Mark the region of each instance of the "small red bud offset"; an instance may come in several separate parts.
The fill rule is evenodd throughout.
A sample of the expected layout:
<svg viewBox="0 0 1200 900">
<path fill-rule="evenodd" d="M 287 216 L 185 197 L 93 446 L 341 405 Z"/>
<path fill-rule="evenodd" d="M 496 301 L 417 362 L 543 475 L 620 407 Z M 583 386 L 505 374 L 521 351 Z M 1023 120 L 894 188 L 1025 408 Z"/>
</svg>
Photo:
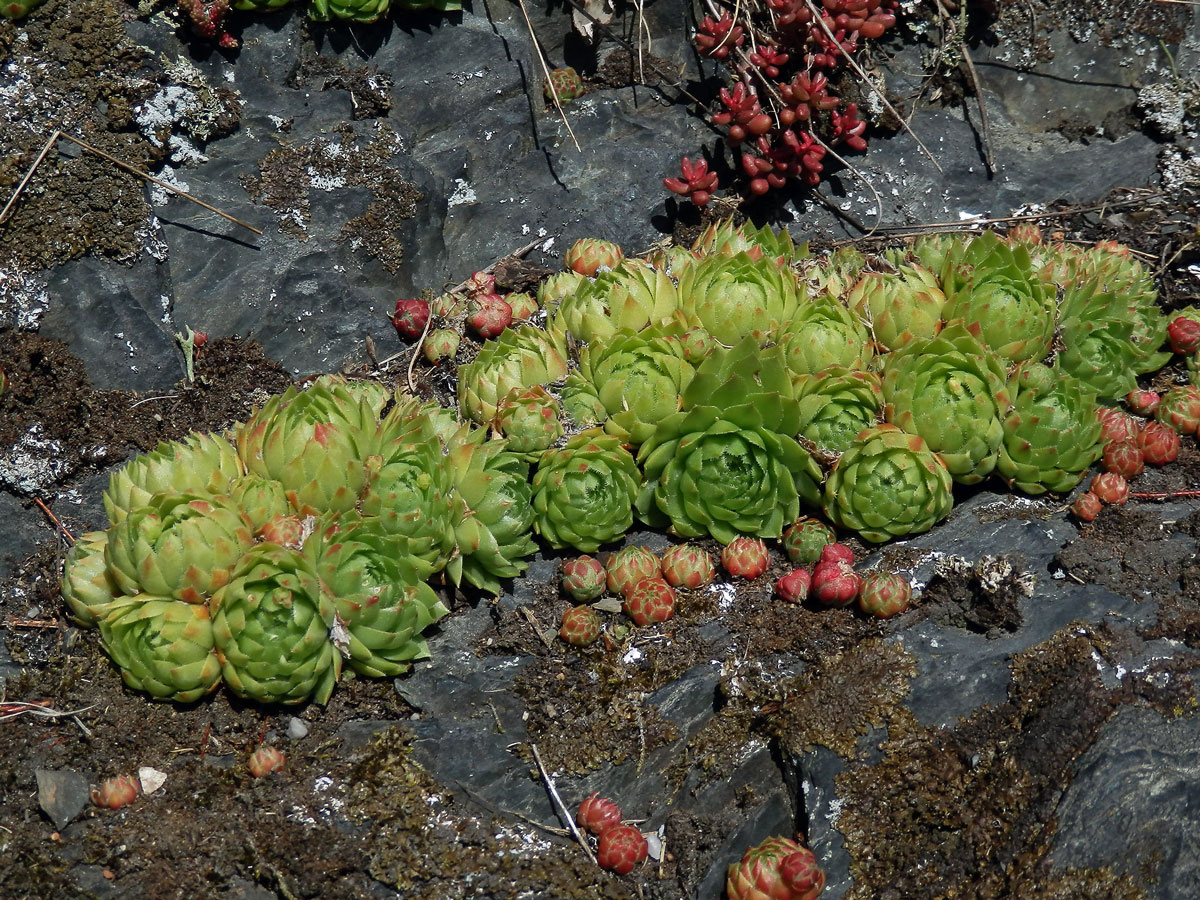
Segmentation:
<svg viewBox="0 0 1200 900">
<path fill-rule="evenodd" d="M 588 606 L 575 606 L 564 611 L 559 636 L 564 641 L 574 646 L 589 646 L 597 640 L 603 630 L 599 615 L 596 610 Z"/>
<path fill-rule="evenodd" d="M 813 572 L 809 594 L 825 606 L 844 607 L 853 603 L 859 592 L 861 580 L 848 563 L 841 561 L 826 563 L 818 563 Z"/>
<path fill-rule="evenodd" d="M 1132 390 L 1126 397 L 1126 403 L 1134 413 L 1143 416 L 1153 416 L 1160 404 L 1161 398 L 1159 394 L 1151 390 Z"/>
<path fill-rule="evenodd" d="M 496 294 L 487 294 L 476 298 L 471 301 L 467 323 L 481 338 L 488 339 L 496 337 L 513 322 L 512 310 L 508 303 Z"/>
<path fill-rule="evenodd" d="M 1184 316 L 1178 316 L 1168 325 L 1167 334 L 1171 348 L 1176 354 L 1187 355 L 1195 352 L 1200 346 L 1200 323 Z"/>
<path fill-rule="evenodd" d="M 526 321 L 540 310 L 536 300 L 529 292 L 517 292 L 506 295 L 504 299 L 509 304 L 514 321 Z"/>
<path fill-rule="evenodd" d="M 592 792 L 580 805 L 577 812 L 576 820 L 577 824 L 595 835 L 599 836 L 609 829 L 620 825 L 622 817 L 621 809 L 611 800 L 599 796 L 598 792 Z"/>
<path fill-rule="evenodd" d="M 1122 475 L 1110 472 L 1105 472 L 1097 475 L 1093 480 L 1090 486 L 1090 493 L 1094 494 L 1098 500 L 1105 504 L 1119 505 L 1125 503 L 1129 494 L 1129 487 L 1127 481 Z"/>
<path fill-rule="evenodd" d="M 208 342 L 208 334 L 205 332 L 194 332 L 192 336 L 193 338 L 193 346 L 196 350 L 202 347 Z"/>
<path fill-rule="evenodd" d="M 469 296 L 476 297 L 495 293 L 495 276 L 490 273 L 482 271 L 475 271 L 464 283 L 465 289 Z"/>
<path fill-rule="evenodd" d="M 662 578 L 651 577 L 640 580 L 626 597 L 624 604 L 624 610 L 637 626 L 642 626 L 664 622 L 673 617 L 675 606 L 675 592 Z"/>
<path fill-rule="evenodd" d="M 769 554 L 764 540 L 747 536 L 739 536 L 723 548 L 721 552 L 722 565 L 730 575 L 750 579 L 756 578 L 765 572 L 769 564 Z"/>
<path fill-rule="evenodd" d="M 1071 506 L 1071 511 L 1080 521 L 1091 522 L 1098 516 L 1102 508 L 1102 503 L 1091 491 L 1081 494 Z"/>
<path fill-rule="evenodd" d="M 1127 478 L 1133 477 L 1141 473 L 1144 469 L 1144 460 L 1142 452 L 1139 448 L 1136 440 L 1124 440 L 1110 442 L 1104 445 L 1101 461 L 1102 466 L 1105 471 L 1119 474 Z"/>
<path fill-rule="evenodd" d="M 838 542 L 833 542 L 824 546 L 818 559 L 818 564 L 841 562 L 852 565 L 854 561 L 854 557 L 853 550 L 846 545 Z"/>
<path fill-rule="evenodd" d="M 392 321 L 399 334 L 403 337 L 412 340 L 419 338 L 423 333 L 428 322 L 430 314 L 430 305 L 426 300 L 401 298 L 396 301 L 395 312 Z"/>
<path fill-rule="evenodd" d="M 284 752 L 269 745 L 261 745 L 252 752 L 247 761 L 247 769 L 253 777 L 260 778 L 282 769 L 287 761 Z"/>
<path fill-rule="evenodd" d="M 620 246 L 613 242 L 596 238 L 582 238 L 575 242 L 565 253 L 564 262 L 567 268 L 589 277 L 594 277 L 602 267 L 612 269 L 624 259 L 623 251 Z"/>
<path fill-rule="evenodd" d="M 833 531 L 817 519 L 809 517 L 798 518 L 783 534 L 783 544 L 789 558 L 794 564 L 805 566 L 812 565 L 819 560 L 824 547 L 835 540 Z"/>
<path fill-rule="evenodd" d="M 94 805 L 105 808 L 118 809 L 134 801 L 142 792 L 140 781 L 135 776 L 121 775 L 103 781 L 98 788 L 91 790 L 91 801 Z"/>
<path fill-rule="evenodd" d="M 1192 385 L 1186 385 L 1172 388 L 1163 394 L 1160 404 L 1155 413 L 1156 420 L 1167 424 L 1181 435 L 1195 434 L 1200 427 L 1200 389 Z"/>
<path fill-rule="evenodd" d="M 1168 425 L 1161 422 L 1153 421 L 1147 423 L 1138 435 L 1137 442 L 1145 463 L 1157 466 L 1162 466 L 1177 459 L 1181 446 L 1181 441 L 1178 433 Z"/>
<path fill-rule="evenodd" d="M 811 582 L 811 574 L 805 569 L 799 568 L 790 572 L 778 579 L 775 585 L 775 593 L 784 600 L 793 603 L 800 604 L 807 598 Z"/>
<path fill-rule="evenodd" d="M 674 587 L 698 588 L 712 582 L 715 575 L 715 566 L 708 552 L 693 544 L 681 544 L 670 547 L 661 557 L 661 572 L 667 583 Z"/>
<path fill-rule="evenodd" d="M 657 556 L 646 547 L 631 545 L 611 554 L 605 563 L 607 590 L 626 597 L 642 579 L 657 577 L 661 572 L 661 562 Z"/>
<path fill-rule="evenodd" d="M 1131 440 L 1135 439 L 1141 425 L 1135 418 L 1122 410 L 1110 407 L 1100 407 L 1097 412 L 1102 426 L 1101 439 L 1104 442 Z"/>
<path fill-rule="evenodd" d="M 561 586 L 563 590 L 578 602 L 582 603 L 594 599 L 604 592 L 606 585 L 606 572 L 600 562 L 591 556 L 584 555 L 563 562 Z"/>
<path fill-rule="evenodd" d="M 447 361 L 453 362 L 461 343 L 461 337 L 456 330 L 445 328 L 435 329 L 429 333 L 423 345 L 422 351 L 426 359 L 432 364 L 437 365 Z"/>
<path fill-rule="evenodd" d="M 596 856 L 599 866 L 622 875 L 629 874 L 637 864 L 648 856 L 648 842 L 638 829 L 631 825 L 617 825 L 605 830 L 599 837 Z"/>
<path fill-rule="evenodd" d="M 911 602 L 912 590 L 909 581 L 898 574 L 875 570 L 862 575 L 858 596 L 859 608 L 866 614 L 883 619 L 890 618 L 905 611 Z"/>
</svg>

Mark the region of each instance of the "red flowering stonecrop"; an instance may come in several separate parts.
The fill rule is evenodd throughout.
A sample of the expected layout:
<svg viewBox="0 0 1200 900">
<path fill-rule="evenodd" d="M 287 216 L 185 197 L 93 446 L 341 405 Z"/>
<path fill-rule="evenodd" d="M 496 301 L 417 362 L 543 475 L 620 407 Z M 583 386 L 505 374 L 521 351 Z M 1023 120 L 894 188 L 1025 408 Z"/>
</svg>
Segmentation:
<svg viewBox="0 0 1200 900">
<path fill-rule="evenodd" d="M 714 172 L 709 172 L 707 161 L 699 158 L 694 164 L 685 156 L 681 163 L 682 178 L 664 178 L 663 183 L 668 190 L 690 199 L 695 206 L 702 208 L 707 205 L 718 185 L 718 175 Z"/>
</svg>

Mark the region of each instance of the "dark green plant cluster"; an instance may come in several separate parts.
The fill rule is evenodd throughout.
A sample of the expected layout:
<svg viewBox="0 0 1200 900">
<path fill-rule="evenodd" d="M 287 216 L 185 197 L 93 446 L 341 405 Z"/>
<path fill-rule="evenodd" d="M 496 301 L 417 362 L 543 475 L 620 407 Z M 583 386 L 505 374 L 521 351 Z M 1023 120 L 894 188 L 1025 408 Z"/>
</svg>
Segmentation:
<svg viewBox="0 0 1200 900">
<path fill-rule="evenodd" d="M 378 384 L 327 377 L 274 398 L 227 435 L 197 435 L 142 456 L 113 475 L 105 499 L 112 527 L 83 536 L 68 557 L 62 590 L 78 622 L 99 627 L 105 648 L 131 685 L 161 697 L 192 701 L 223 682 L 238 694 L 269 703 L 327 699 L 344 666 L 371 676 L 396 674 L 428 651 L 419 634 L 446 611 L 427 582 L 437 576 L 499 594 L 502 580 L 523 572 L 538 535 L 548 546 L 592 552 L 623 537 L 636 519 L 683 537 L 776 538 L 803 512 L 820 511 L 836 525 L 876 542 L 926 531 L 951 511 L 954 483 L 976 484 L 994 474 L 1024 492 L 1069 491 L 1102 452 L 1097 401 L 1115 400 L 1165 361 L 1165 328 L 1150 277 L 1121 247 L 1076 248 L 993 234 L 930 237 L 870 261 L 850 250 L 816 261 L 784 235 L 721 224 L 709 228 L 694 245 L 635 261 L 594 242 L 569 257 L 575 270 L 542 283 L 536 314 L 491 338 L 456 372 L 459 411 L 393 394 Z"/>
</svg>

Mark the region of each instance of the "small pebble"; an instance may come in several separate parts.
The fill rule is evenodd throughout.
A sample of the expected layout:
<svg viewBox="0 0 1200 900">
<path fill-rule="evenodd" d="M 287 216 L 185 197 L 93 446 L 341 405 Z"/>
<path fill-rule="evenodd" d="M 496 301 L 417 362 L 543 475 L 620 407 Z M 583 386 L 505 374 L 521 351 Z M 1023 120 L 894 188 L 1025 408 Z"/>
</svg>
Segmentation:
<svg viewBox="0 0 1200 900">
<path fill-rule="evenodd" d="M 287 728 L 287 737 L 293 740 L 300 740 L 309 734 L 309 728 L 300 718 L 292 716 L 289 721 Z"/>
</svg>

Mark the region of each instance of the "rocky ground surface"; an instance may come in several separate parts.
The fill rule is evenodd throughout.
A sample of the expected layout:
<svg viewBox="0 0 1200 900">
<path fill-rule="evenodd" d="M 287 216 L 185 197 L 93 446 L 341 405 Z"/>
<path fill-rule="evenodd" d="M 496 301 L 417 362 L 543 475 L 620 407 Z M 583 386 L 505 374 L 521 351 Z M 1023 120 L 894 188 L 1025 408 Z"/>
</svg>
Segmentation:
<svg viewBox="0 0 1200 900">
<path fill-rule="evenodd" d="M 963 497 L 945 524 L 874 554 L 924 588 L 911 612 L 881 625 L 844 610 L 782 606 L 769 595 L 773 575 L 684 595 L 676 618 L 613 649 L 572 650 L 550 636 L 566 604 L 554 586 L 561 554 L 546 554 L 499 600 L 448 594 L 452 612 L 432 633 L 432 658 L 398 681 L 345 681 L 325 708 L 265 709 L 220 694 L 190 707 L 156 704 L 125 690 L 93 634 L 69 626 L 55 584 L 66 544 L 36 500 L 76 534 L 105 522 L 99 496 L 113 467 L 159 441 L 228 425 L 299 376 L 352 368 L 395 382 L 409 360 L 385 316 L 395 297 L 454 282 L 531 242 L 530 265 L 553 267 L 576 237 L 602 235 L 636 251 L 695 228 L 695 214 L 668 201 L 659 179 L 718 138 L 657 75 L 639 85 L 618 42 L 584 47 L 561 9 L 528 9 L 550 62 L 577 64 L 593 90 L 566 109 L 575 140 L 541 98 L 541 73 L 519 5 L 490 1 L 450 17 L 407 15 L 375 28 L 313 26 L 297 10 L 233 20 L 241 49 L 220 52 L 185 34 L 173 9 L 108 0 L 50 0 L 21 24 L 0 23 L 0 192 L 7 197 L 57 127 L 263 231 L 261 235 L 159 189 L 64 141 L 46 158 L 0 230 L 0 364 L 11 383 L 0 403 L 0 673 L 0 898 L 720 897 L 725 866 L 767 834 L 802 834 L 829 875 L 829 898 L 1179 898 L 1200 897 L 1196 818 L 1200 745 L 1196 676 L 1200 668 L 1200 506 L 1189 496 L 1131 502 L 1081 527 L 1065 514 L 1065 499 L 1018 498 L 991 484 Z M 1200 286 L 1197 124 L 1200 12 L 1187 4 L 1004 0 L 971 5 L 969 50 L 982 83 L 988 123 L 923 4 L 905 3 L 909 21 L 869 62 L 934 159 L 906 133 L 882 134 L 815 198 L 798 194 L 778 208 L 753 210 L 819 246 L 854 239 L 876 247 L 924 223 L 1037 213 L 1071 239 L 1121 239 L 1159 272 L 1165 309 L 1197 302 Z M 564 831 L 546 790 L 551 780 L 569 805 L 598 789 L 659 838 L 655 859 L 625 877 L 599 871 Z M 718 84 L 686 48 L 690 9 L 664 0 L 644 8 L 654 55 L 701 97 Z M 144 766 L 165 774 L 163 787 L 118 812 L 88 806 L 89 785 Z M 1200 487 L 1200 447 L 1188 440 L 1178 463 L 1137 478 L 1138 493 L 1175 494 Z M 246 774 L 246 754 L 264 740 L 288 751 L 287 769 L 263 780 Z M 188 326 L 211 334 L 188 381 L 176 335 Z M 636 19 L 625 10 L 612 27 L 632 39 Z M 629 539 L 660 548 L 668 539 L 647 532 Z"/>
</svg>

